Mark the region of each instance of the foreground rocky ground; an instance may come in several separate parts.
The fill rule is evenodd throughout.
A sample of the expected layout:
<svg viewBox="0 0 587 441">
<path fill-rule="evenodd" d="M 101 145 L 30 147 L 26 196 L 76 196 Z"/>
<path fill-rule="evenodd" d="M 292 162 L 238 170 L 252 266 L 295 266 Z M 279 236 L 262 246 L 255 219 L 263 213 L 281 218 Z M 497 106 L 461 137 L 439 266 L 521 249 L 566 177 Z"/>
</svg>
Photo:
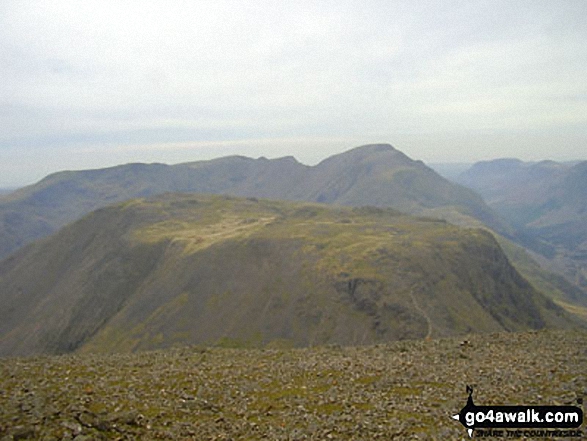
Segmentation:
<svg viewBox="0 0 587 441">
<path fill-rule="evenodd" d="M 451 440 L 468 439 L 464 428 L 450 417 L 466 405 L 466 384 L 475 386 L 475 404 L 577 404 L 577 400 L 587 396 L 587 333 L 570 331 L 473 336 L 469 338 L 403 342 L 365 347 L 325 347 L 306 349 L 265 349 L 187 348 L 109 356 L 79 355 L 17 359 L 0 359 L 0 439 L 89 440 L 114 439 L 189 439 L 204 440 L 273 439 L 284 440 L 323 439 L 384 440 L 396 439 Z"/>
</svg>

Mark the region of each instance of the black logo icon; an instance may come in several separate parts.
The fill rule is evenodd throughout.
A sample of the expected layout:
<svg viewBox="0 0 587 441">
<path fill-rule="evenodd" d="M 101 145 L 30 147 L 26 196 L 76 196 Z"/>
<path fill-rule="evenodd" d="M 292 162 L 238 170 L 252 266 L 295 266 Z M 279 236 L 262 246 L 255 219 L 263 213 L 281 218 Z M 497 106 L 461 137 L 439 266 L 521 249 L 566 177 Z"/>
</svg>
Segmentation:
<svg viewBox="0 0 587 441">
<path fill-rule="evenodd" d="M 467 385 L 468 398 L 467 403 L 458 414 L 452 416 L 452 418 L 459 421 L 467 430 L 471 438 L 475 429 L 535 429 L 540 428 L 571 429 L 580 427 L 583 421 L 583 412 L 581 408 L 574 406 L 476 406 L 473 401 L 473 388 Z"/>
</svg>

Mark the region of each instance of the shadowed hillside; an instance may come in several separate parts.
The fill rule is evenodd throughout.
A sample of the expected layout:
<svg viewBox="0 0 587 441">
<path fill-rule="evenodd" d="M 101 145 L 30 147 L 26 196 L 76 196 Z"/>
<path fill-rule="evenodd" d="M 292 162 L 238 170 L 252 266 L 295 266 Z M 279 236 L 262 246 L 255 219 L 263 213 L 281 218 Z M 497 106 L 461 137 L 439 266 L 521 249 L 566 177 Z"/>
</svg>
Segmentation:
<svg viewBox="0 0 587 441">
<path fill-rule="evenodd" d="M 491 234 L 480 229 L 462 229 L 439 220 L 410 217 L 389 209 L 343 207 L 227 197 L 168 194 L 150 199 L 140 199 L 101 209 L 68 226 L 51 237 L 27 247 L 0 263 L 0 354 L 59 353 L 73 351 L 130 351 L 191 343 L 249 346 L 270 345 L 303 346 L 328 343 L 359 344 L 480 332 L 509 331 L 568 325 L 568 317 L 561 309 L 538 293 L 510 264 Z"/>
</svg>

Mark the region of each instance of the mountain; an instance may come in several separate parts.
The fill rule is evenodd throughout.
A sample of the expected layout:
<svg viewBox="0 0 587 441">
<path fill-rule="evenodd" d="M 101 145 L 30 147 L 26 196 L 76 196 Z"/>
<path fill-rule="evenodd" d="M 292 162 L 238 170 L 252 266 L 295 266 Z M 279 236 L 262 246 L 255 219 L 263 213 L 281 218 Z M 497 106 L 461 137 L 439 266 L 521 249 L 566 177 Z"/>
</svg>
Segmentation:
<svg viewBox="0 0 587 441">
<path fill-rule="evenodd" d="M 5 194 L 11 193 L 12 192 L 16 190 L 18 188 L 14 188 L 10 187 L 8 188 L 0 188 L 0 195 Z"/>
<path fill-rule="evenodd" d="M 146 197 L 169 192 L 227 194 L 237 196 L 320 202 L 353 206 L 369 205 L 394 208 L 413 214 L 442 217 L 459 224 L 485 225 L 507 236 L 511 233 L 507 226 L 484 202 L 481 197 L 469 189 L 446 180 L 420 161 L 414 161 L 390 145 L 379 144 L 359 147 L 331 157 L 312 167 L 301 164 L 292 157 L 269 160 L 265 158 L 254 159 L 236 156 L 169 166 L 162 164 L 131 164 L 96 170 L 60 172 L 49 176 L 38 183 L 18 190 L 0 198 L 0 259 L 32 241 L 49 235 L 68 223 L 100 207 L 137 197 Z"/>
<path fill-rule="evenodd" d="M 313 174 L 297 191 L 293 199 L 353 206 L 368 205 L 383 207 L 391 207 L 412 214 L 429 214 L 439 208 L 450 208 L 460 213 L 478 220 L 499 231 L 506 228 L 477 194 L 464 187 L 456 185 L 443 178 L 421 161 L 414 161 L 401 152 L 387 144 L 360 147 L 326 159 L 316 166 Z"/>
<path fill-rule="evenodd" d="M 75 351 L 108 352 L 167 347 L 176 344 L 210 344 L 252 346 L 274 345 L 305 346 L 328 343 L 361 344 L 405 339 L 568 326 L 573 320 L 559 307 L 534 289 L 511 265 L 492 235 L 483 229 L 463 229 L 439 220 L 406 216 L 392 209 L 349 207 L 224 196 L 167 194 L 147 199 L 135 199 L 94 211 L 49 237 L 28 245 L 0 263 L 0 355 L 54 354 Z"/>
<path fill-rule="evenodd" d="M 461 175 L 470 168 L 474 164 L 466 162 L 447 162 L 443 163 L 428 163 L 427 165 L 429 166 L 439 174 L 444 177 L 452 181 L 454 181 Z"/>
<path fill-rule="evenodd" d="M 534 163 L 526 163 L 519 160 L 508 159 L 477 163 L 459 177 L 458 182 L 468 186 L 483 195 L 488 204 L 519 231 L 518 236 L 526 246 L 542 256 L 552 268 L 562 271 L 567 277 L 587 291 L 587 191 L 587 161 L 572 164 L 549 161 Z"/>
<path fill-rule="evenodd" d="M 527 204 L 534 204 L 534 200 L 567 172 L 571 166 L 551 161 L 543 161 L 535 163 L 524 162 L 518 159 L 510 158 L 503 158 L 490 161 L 483 161 L 475 164 L 456 178 L 457 182 L 473 189 L 483 196 L 484 200 L 493 207 L 500 210 L 510 221 L 517 225 L 523 225 L 527 219 L 528 213 L 524 214 Z"/>
</svg>

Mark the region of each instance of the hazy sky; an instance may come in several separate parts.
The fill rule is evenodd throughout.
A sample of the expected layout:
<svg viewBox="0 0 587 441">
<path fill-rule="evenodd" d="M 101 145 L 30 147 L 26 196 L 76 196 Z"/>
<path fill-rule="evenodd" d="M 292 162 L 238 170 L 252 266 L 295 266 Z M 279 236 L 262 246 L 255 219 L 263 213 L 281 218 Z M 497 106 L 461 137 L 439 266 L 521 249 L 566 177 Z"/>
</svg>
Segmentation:
<svg viewBox="0 0 587 441">
<path fill-rule="evenodd" d="M 370 142 L 388 142 L 415 159 L 431 162 L 449 161 L 464 162 L 506 156 L 529 160 L 550 159 L 587 159 L 587 0 L 449 1 L 445 0 L 275 1 L 240 0 L 182 1 L 66 1 L 1 0 L 0 5 L 0 186 L 33 182 L 51 172 L 64 169 L 93 168 L 134 161 L 174 163 L 231 154 L 274 157 L 291 155 L 308 164 L 335 153 Z"/>
</svg>

